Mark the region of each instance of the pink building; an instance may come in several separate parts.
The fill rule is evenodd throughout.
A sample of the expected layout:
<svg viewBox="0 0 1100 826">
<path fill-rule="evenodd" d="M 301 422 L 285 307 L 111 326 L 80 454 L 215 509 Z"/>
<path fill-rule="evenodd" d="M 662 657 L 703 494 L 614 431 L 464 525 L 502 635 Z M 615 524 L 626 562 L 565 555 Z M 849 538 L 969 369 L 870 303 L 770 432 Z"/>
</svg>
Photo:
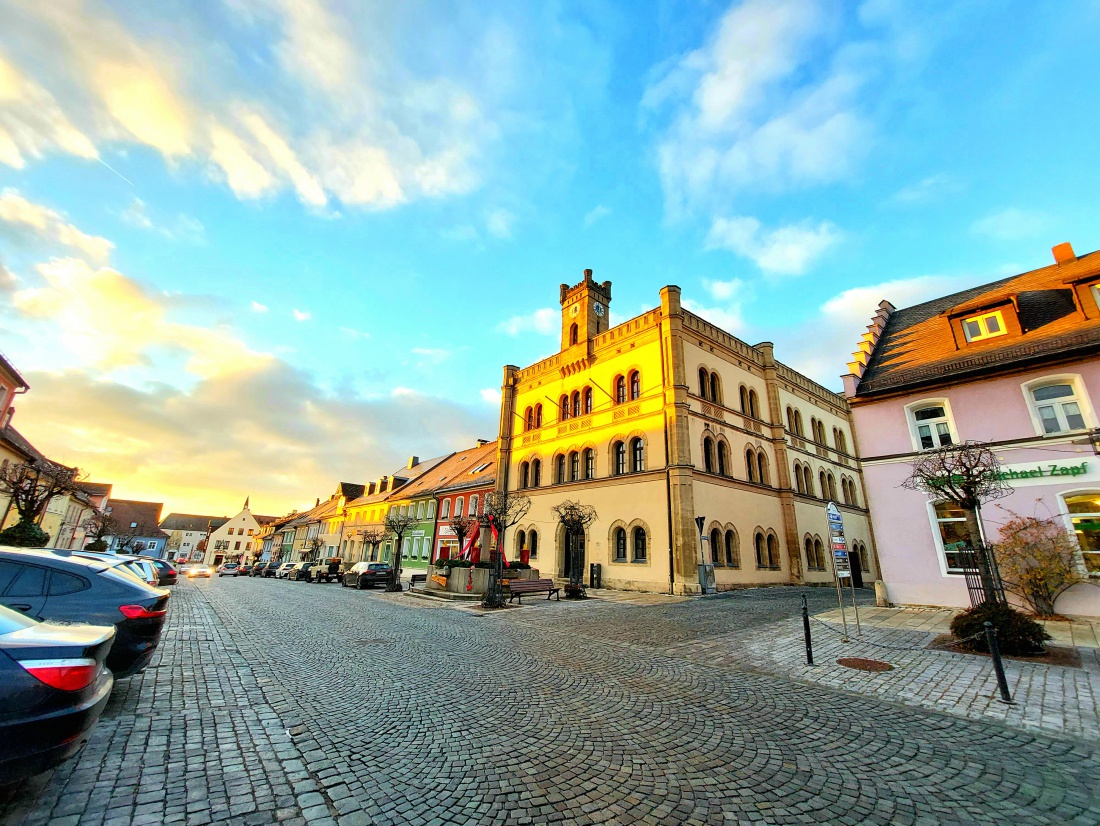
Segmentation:
<svg viewBox="0 0 1100 826">
<path fill-rule="evenodd" d="M 1056 608 L 1064 614 L 1100 616 L 1100 460 L 1091 437 L 1100 425 L 1096 404 L 1100 404 L 1100 251 L 1077 257 L 1067 243 L 1054 248 L 1055 264 L 902 310 L 883 300 L 844 377 L 863 468 L 874 533 L 890 601 L 895 604 L 969 606 L 969 597 L 953 546 L 968 539 L 962 512 L 900 487 L 910 472 L 910 462 L 921 450 L 966 440 L 991 442 L 1014 490 L 1011 496 L 986 505 L 981 514 L 987 541 L 995 542 L 1010 511 L 1022 515 L 1059 515 L 1076 533 L 1081 552 L 1077 563 L 1093 582 L 1076 586 L 1061 597 Z"/>
</svg>

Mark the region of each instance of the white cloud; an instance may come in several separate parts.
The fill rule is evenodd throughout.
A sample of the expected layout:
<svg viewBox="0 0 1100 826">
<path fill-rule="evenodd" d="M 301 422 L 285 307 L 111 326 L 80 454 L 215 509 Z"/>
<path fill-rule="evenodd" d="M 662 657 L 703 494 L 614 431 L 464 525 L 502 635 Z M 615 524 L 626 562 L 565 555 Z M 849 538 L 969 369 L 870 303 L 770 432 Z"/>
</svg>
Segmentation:
<svg viewBox="0 0 1100 826">
<path fill-rule="evenodd" d="M 902 188 L 892 196 L 891 201 L 902 204 L 912 204 L 932 202 L 960 191 L 962 187 L 955 179 L 941 172 L 927 177 L 912 185 Z"/>
<path fill-rule="evenodd" d="M 459 242 L 466 242 L 479 240 L 480 236 L 476 228 L 471 225 L 461 225 L 445 229 L 440 232 L 441 237 L 448 241 Z"/>
<path fill-rule="evenodd" d="M 302 311 L 294 307 L 292 314 L 295 321 L 302 322 L 310 320 L 312 316 L 309 311 Z"/>
<path fill-rule="evenodd" d="M 762 270 L 773 275 L 801 275 L 841 239 L 841 233 L 830 222 L 822 222 L 815 226 L 808 222 L 765 230 L 756 218 L 743 216 L 730 218 L 716 218 L 706 238 L 707 249 L 727 249 L 752 260 Z"/>
<path fill-rule="evenodd" d="M 114 244 L 103 237 L 87 235 L 69 222 L 59 213 L 47 207 L 30 202 L 13 189 L 6 189 L 0 195 L 0 233 L 16 241 L 58 244 L 78 251 L 94 262 L 107 262 Z"/>
<path fill-rule="evenodd" d="M 486 229 L 493 235 L 499 238 L 510 238 L 516 217 L 513 213 L 503 209 L 496 209 L 489 212 L 486 219 Z"/>
<path fill-rule="evenodd" d="M 737 296 L 744 290 L 745 286 L 744 282 L 740 279 L 732 279 L 728 281 L 716 281 L 708 279 L 703 279 L 704 288 L 714 299 L 722 301 L 727 301 Z"/>
<path fill-rule="evenodd" d="M 745 325 L 742 312 L 742 305 L 738 302 L 732 303 L 724 307 L 720 306 L 707 306 L 691 299 L 683 299 L 684 308 L 726 331 L 737 336 L 745 329 Z"/>
<path fill-rule="evenodd" d="M 370 334 L 369 332 L 357 330 L 353 328 L 343 327 L 338 327 L 339 331 L 343 334 L 355 340 L 369 338 Z"/>
<path fill-rule="evenodd" d="M 450 350 L 439 348 L 429 348 L 417 347 L 412 349 L 411 353 L 433 362 L 440 362 L 449 358 L 452 354 Z"/>
<path fill-rule="evenodd" d="M 268 306 L 265 305 L 256 301 L 252 301 L 250 307 L 252 312 L 261 314 L 263 313 L 267 313 L 269 310 Z"/>
<path fill-rule="evenodd" d="M 544 335 L 557 335 L 560 331 L 560 311 L 550 308 L 541 308 L 528 315 L 513 317 L 497 325 L 497 330 L 512 336 L 533 332 Z"/>
<path fill-rule="evenodd" d="M 480 395 L 483 400 L 489 404 L 499 406 L 502 400 L 502 391 L 498 388 L 488 388 L 480 390 Z"/>
<path fill-rule="evenodd" d="M 589 227 L 611 214 L 611 209 L 601 204 L 595 207 L 584 216 L 584 226 Z"/>
<path fill-rule="evenodd" d="M 140 229 L 150 230 L 170 239 L 198 243 L 203 241 L 205 236 L 205 228 L 201 222 L 194 218 L 181 213 L 167 225 L 155 223 L 149 213 L 147 205 L 140 198 L 134 198 L 130 206 L 120 214 L 125 223 Z"/>
<path fill-rule="evenodd" d="M 971 231 L 976 234 L 981 235 L 1000 241 L 1010 241 L 1022 238 L 1038 237 L 1045 233 L 1051 224 L 1051 220 L 1047 215 L 1034 211 L 1027 211 L 1016 208 L 1008 208 L 986 216 L 972 224 Z"/>
</svg>

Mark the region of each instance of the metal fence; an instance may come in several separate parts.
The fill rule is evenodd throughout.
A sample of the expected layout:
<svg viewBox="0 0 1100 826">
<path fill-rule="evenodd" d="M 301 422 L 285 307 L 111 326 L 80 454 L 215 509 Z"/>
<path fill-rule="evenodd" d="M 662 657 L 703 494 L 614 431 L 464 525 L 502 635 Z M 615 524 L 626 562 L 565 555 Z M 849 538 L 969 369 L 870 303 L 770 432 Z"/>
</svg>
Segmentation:
<svg viewBox="0 0 1100 826">
<path fill-rule="evenodd" d="M 958 563 L 963 571 L 972 607 L 988 603 L 1006 605 L 1007 603 L 998 567 L 992 547 L 979 545 L 965 548 L 957 552 Z"/>
</svg>

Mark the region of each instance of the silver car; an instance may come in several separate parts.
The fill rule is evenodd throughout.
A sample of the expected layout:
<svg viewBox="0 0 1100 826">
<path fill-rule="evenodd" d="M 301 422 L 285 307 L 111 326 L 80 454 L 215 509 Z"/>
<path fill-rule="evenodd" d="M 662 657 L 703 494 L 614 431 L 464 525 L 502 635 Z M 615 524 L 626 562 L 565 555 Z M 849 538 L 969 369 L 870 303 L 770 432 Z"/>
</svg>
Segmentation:
<svg viewBox="0 0 1100 826">
<path fill-rule="evenodd" d="M 276 578 L 285 578 L 289 575 L 290 570 L 294 568 L 297 563 L 289 562 L 285 562 L 276 570 L 275 574 Z"/>
</svg>

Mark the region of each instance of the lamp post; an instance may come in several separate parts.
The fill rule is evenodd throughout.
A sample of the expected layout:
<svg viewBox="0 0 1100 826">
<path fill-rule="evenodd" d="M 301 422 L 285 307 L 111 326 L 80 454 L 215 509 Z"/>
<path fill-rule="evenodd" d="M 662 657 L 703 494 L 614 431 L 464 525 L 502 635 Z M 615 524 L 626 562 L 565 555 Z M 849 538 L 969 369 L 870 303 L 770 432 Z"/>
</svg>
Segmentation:
<svg viewBox="0 0 1100 826">
<path fill-rule="evenodd" d="M 480 542 L 482 549 L 489 547 L 489 557 L 490 565 L 487 589 L 481 605 L 485 608 L 504 608 L 502 578 L 503 580 L 503 558 L 499 542 L 493 543 L 492 538 L 493 515 L 483 516 L 479 519 L 481 535 Z"/>
</svg>

